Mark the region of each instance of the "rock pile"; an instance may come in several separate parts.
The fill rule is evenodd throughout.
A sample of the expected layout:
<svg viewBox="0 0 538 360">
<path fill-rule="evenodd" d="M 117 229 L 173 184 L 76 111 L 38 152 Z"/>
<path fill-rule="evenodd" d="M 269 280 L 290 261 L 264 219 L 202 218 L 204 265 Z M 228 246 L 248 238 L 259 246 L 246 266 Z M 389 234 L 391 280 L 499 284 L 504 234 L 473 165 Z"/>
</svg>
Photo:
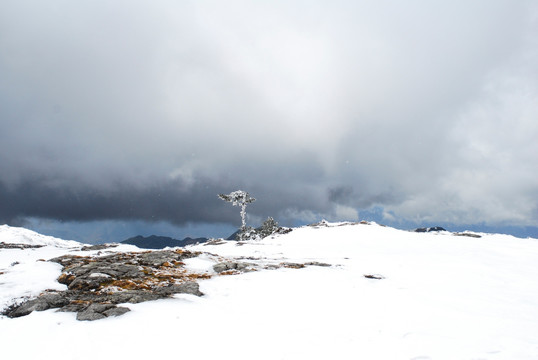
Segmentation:
<svg viewBox="0 0 538 360">
<path fill-rule="evenodd" d="M 44 247 L 44 245 L 40 245 L 20 244 L 14 244 L 10 243 L 0 242 L 0 249 L 19 249 L 23 250 L 26 249 L 39 248 Z"/>
<path fill-rule="evenodd" d="M 132 303 L 137 303 L 165 298 L 181 293 L 202 296 L 197 280 L 210 278 L 214 275 L 234 275 L 252 271 L 286 268 L 300 269 L 309 266 L 332 266 L 321 262 L 292 263 L 286 262 L 273 262 L 268 259 L 250 258 L 242 258 L 232 259 L 203 253 L 216 261 L 212 272 L 191 272 L 186 269 L 183 260 L 199 256 L 201 252 L 193 252 L 183 249 L 140 252 L 110 252 L 104 255 L 101 251 L 113 246 L 102 245 L 80 249 L 84 251 L 99 251 L 94 255 L 85 256 L 73 255 L 66 255 L 47 260 L 59 264 L 63 267 L 62 272 L 57 281 L 68 286 L 66 291 L 47 290 L 37 297 L 8 307 L 0 314 L 13 318 L 24 316 L 34 311 L 53 309 L 64 312 L 76 312 L 78 320 L 97 320 L 112 316 L 120 316 L 131 310 L 127 307 L 118 305 Z"/>
<path fill-rule="evenodd" d="M 200 291 L 195 279 L 210 278 L 210 274 L 202 274 L 190 273 L 184 268 L 182 260 L 193 257 L 198 256 L 198 253 L 182 250 L 169 250 L 138 253 L 119 253 L 103 256 L 83 256 L 65 255 L 48 261 L 60 263 L 63 267 L 62 273 L 58 279 L 60 283 L 67 285 L 67 291 L 48 291 L 36 298 L 11 307 L 4 311 L 4 315 L 14 318 L 27 315 L 34 311 L 41 311 L 57 307 L 60 311 L 77 312 L 77 320 L 95 320 L 111 316 L 119 316 L 130 310 L 117 304 L 136 303 L 170 297 L 174 294 L 183 293 L 199 296 L 203 295 Z"/>
</svg>

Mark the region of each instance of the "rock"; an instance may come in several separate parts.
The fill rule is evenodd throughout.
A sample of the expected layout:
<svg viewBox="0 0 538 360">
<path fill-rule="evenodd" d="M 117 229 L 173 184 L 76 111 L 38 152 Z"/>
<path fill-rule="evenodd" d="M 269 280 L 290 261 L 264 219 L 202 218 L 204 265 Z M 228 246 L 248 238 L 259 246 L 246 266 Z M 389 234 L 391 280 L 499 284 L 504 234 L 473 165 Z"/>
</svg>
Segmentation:
<svg viewBox="0 0 538 360">
<path fill-rule="evenodd" d="M 81 251 L 85 251 L 102 250 L 110 248 L 112 248 L 116 247 L 120 244 L 116 244 L 112 243 L 110 244 L 101 244 L 89 246 L 85 246 L 81 248 Z"/>
<path fill-rule="evenodd" d="M 91 256 L 65 255 L 49 260 L 62 265 L 63 269 L 57 281 L 68 286 L 66 291 L 47 292 L 34 299 L 28 300 L 21 304 L 15 305 L 5 310 L 3 314 L 12 317 L 24 316 L 35 310 L 39 311 L 55 308 L 63 312 L 77 312 L 77 320 L 88 321 L 96 320 L 112 316 L 119 316 L 131 310 L 118 304 L 138 303 L 171 297 L 175 294 L 187 294 L 202 296 L 198 283 L 193 279 L 210 278 L 214 274 L 202 273 L 192 273 L 185 269 L 182 260 L 198 256 L 200 253 L 179 249 L 170 250 L 139 252 L 119 252 L 101 256 L 97 255 Z M 235 259 L 213 265 L 215 272 L 227 275 L 256 270 L 256 262 L 242 262 Z M 306 265 L 321 266 L 331 265 L 313 261 L 306 264 L 283 263 L 273 267 L 278 268 L 282 266 L 300 268 Z M 256 261 L 260 258 L 251 258 Z"/>
<path fill-rule="evenodd" d="M 76 264 L 69 267 L 69 274 L 62 274 L 58 279 L 59 282 L 68 285 L 69 290 L 90 290 L 99 289 L 103 284 L 115 280 L 137 278 L 146 276 L 139 268 L 139 266 L 121 263 L 111 263 L 109 259 L 100 259 L 96 261 L 83 264 Z"/>
<path fill-rule="evenodd" d="M 92 321 L 108 317 L 104 312 L 111 309 L 117 307 L 113 304 L 107 304 L 93 303 L 83 310 L 77 313 L 77 320 L 84 321 Z"/>
<path fill-rule="evenodd" d="M 206 246 L 217 245 L 222 245 L 228 243 L 223 239 L 211 239 L 202 245 Z"/>
<path fill-rule="evenodd" d="M 205 295 L 199 290 L 199 284 L 195 282 L 186 282 L 181 284 L 173 284 L 168 286 L 160 287 L 156 288 L 154 291 L 156 294 L 166 296 L 182 293 L 187 294 L 191 294 L 197 296 L 201 296 Z"/>
<path fill-rule="evenodd" d="M 132 310 L 126 307 L 113 307 L 115 308 L 110 308 L 102 313 L 108 317 L 113 316 L 120 316 Z"/>
<path fill-rule="evenodd" d="M 36 298 L 23 303 L 19 306 L 5 314 L 9 317 L 14 318 L 28 315 L 34 311 L 41 311 L 46 310 L 50 308 L 50 306 L 47 302 L 40 299 Z"/>
<path fill-rule="evenodd" d="M 98 303 L 93 303 L 85 308 L 85 309 L 77 313 L 77 320 L 84 321 L 92 321 L 101 319 L 112 316 L 120 316 L 130 311 L 130 309 L 126 307 L 118 307 L 114 304 Z"/>
<path fill-rule="evenodd" d="M 60 292 L 56 292 L 52 293 L 46 293 L 38 298 L 46 302 L 51 308 L 55 308 L 63 306 L 68 304 L 69 303 L 69 299 L 64 295 Z"/>
<path fill-rule="evenodd" d="M 20 249 L 22 250 L 27 249 L 40 248 L 46 246 L 44 245 L 38 245 L 22 244 L 18 244 L 10 243 L 0 242 L 0 249 Z"/>
<path fill-rule="evenodd" d="M 178 250 L 178 251 L 163 250 L 161 251 L 155 251 L 146 253 L 142 253 L 139 258 L 140 264 L 144 265 L 157 267 L 161 266 L 166 263 L 178 262 L 182 260 L 198 256 L 199 253 Z"/>
<path fill-rule="evenodd" d="M 109 294 L 103 296 L 103 301 L 108 301 L 115 304 L 128 303 L 138 303 L 160 299 L 167 296 L 155 293 L 150 291 L 134 290 L 130 290 L 126 291 L 121 291 Z"/>
<path fill-rule="evenodd" d="M 460 233 L 454 233 L 455 236 L 465 236 L 475 238 L 481 238 L 481 235 L 475 233 L 469 232 L 462 232 Z"/>
<path fill-rule="evenodd" d="M 101 319 L 106 318 L 106 315 L 99 313 L 85 310 L 77 313 L 76 319 L 80 321 L 92 321 Z"/>
<path fill-rule="evenodd" d="M 379 274 L 364 274 L 366 275 L 362 275 L 366 278 L 370 279 L 374 279 L 378 280 L 381 279 L 385 279 L 385 277 Z"/>
<path fill-rule="evenodd" d="M 101 286 L 102 282 L 103 283 L 110 280 L 110 277 L 81 276 L 76 278 L 68 284 L 68 290 L 87 290 L 85 291 L 97 289 Z"/>
<path fill-rule="evenodd" d="M 141 254 L 139 259 L 141 264 L 149 266 L 158 267 L 168 262 L 170 263 L 174 261 L 179 261 L 183 258 L 181 255 L 175 252 L 171 251 L 157 251 L 155 252 L 150 252 Z"/>
<path fill-rule="evenodd" d="M 53 308 L 61 307 L 68 304 L 70 301 L 58 293 L 49 293 L 23 303 L 13 309 L 6 314 L 9 318 L 14 318 L 28 315 L 29 314 L 34 311 L 43 311 L 48 309 Z"/>
<path fill-rule="evenodd" d="M 304 265 L 311 266 L 329 267 L 333 266 L 331 264 L 314 261 L 312 261 L 304 264 Z"/>
<path fill-rule="evenodd" d="M 140 270 L 138 266 L 127 264 L 121 262 L 97 261 L 86 264 L 79 266 L 75 266 L 70 268 L 70 273 L 72 273 L 78 277 L 95 273 L 100 273 L 108 275 L 115 278 L 130 278 L 143 276 L 143 274 Z"/>
<path fill-rule="evenodd" d="M 83 310 L 87 307 L 88 307 L 88 303 L 72 303 L 62 307 L 57 310 L 59 312 L 79 312 Z"/>
<path fill-rule="evenodd" d="M 305 266 L 305 264 L 300 263 L 296 263 L 284 262 L 279 265 L 286 268 L 299 269 L 304 268 Z"/>
<path fill-rule="evenodd" d="M 231 270 L 235 269 L 236 263 L 230 262 L 220 262 L 222 263 L 218 263 L 213 266 L 213 270 L 218 273 L 225 272 L 223 271 Z"/>
<path fill-rule="evenodd" d="M 323 227 L 328 227 L 329 225 L 329 223 L 325 220 L 324 219 L 320 221 L 320 222 L 307 225 L 310 227 L 316 228 Z"/>
<path fill-rule="evenodd" d="M 86 258 L 80 256 L 66 255 L 62 255 L 62 256 L 50 259 L 48 261 L 57 263 L 61 265 L 65 268 L 70 268 L 77 265 L 81 265 L 87 263 L 89 260 Z"/>
<path fill-rule="evenodd" d="M 213 270 L 218 273 L 221 273 L 225 271 L 233 270 L 244 271 L 248 271 L 252 265 L 248 263 L 242 262 L 236 262 L 226 261 L 228 262 L 224 262 L 218 263 L 213 266 Z"/>
</svg>

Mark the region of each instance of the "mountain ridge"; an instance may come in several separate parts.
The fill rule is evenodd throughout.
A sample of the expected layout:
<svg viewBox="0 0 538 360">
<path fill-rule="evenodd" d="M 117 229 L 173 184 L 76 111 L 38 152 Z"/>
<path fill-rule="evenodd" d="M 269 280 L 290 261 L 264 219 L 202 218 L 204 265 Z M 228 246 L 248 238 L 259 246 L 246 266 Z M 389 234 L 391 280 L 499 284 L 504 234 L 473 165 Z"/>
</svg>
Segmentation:
<svg viewBox="0 0 538 360">
<path fill-rule="evenodd" d="M 153 235 L 145 237 L 141 235 L 137 235 L 139 236 L 132 237 L 125 240 L 121 241 L 122 244 L 127 244 L 134 245 L 140 248 L 149 249 L 162 249 L 168 247 L 180 247 L 195 244 L 207 242 L 209 239 L 204 237 L 196 238 L 187 237 L 181 240 L 175 239 L 171 237 Z"/>
</svg>

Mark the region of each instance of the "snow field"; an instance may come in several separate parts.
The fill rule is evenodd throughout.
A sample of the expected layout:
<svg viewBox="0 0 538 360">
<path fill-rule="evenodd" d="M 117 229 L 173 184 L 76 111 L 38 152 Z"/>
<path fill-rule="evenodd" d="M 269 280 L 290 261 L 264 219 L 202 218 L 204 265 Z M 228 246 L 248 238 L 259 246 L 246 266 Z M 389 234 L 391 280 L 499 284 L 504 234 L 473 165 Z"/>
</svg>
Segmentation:
<svg viewBox="0 0 538 360">
<path fill-rule="evenodd" d="M 133 310 L 119 318 L 109 318 L 93 322 L 78 322 L 72 313 L 35 312 L 26 317 L 16 319 L 0 318 L 0 338 L 4 354 L 15 355 L 19 358 L 56 357 L 74 359 L 91 359 L 98 355 L 117 356 L 144 359 L 151 356 L 240 359 L 473 359 L 537 359 L 538 353 L 538 240 L 486 234 L 481 238 L 458 237 L 447 234 L 414 233 L 373 225 L 332 225 L 320 228 L 304 227 L 285 235 L 237 246 L 235 242 L 210 246 L 198 245 L 189 248 L 214 254 L 186 260 L 188 268 L 211 272 L 215 256 L 237 259 L 248 257 L 259 263 L 298 262 L 316 261 L 330 263 L 332 267 L 309 266 L 302 269 L 263 270 L 239 275 L 221 276 L 199 282 L 204 298 L 178 294 L 174 299 L 127 305 Z M 381 274 L 385 279 L 366 279 L 364 274 Z M 52 271 L 41 280 L 46 283 L 55 279 Z M 24 270 L 34 275 L 38 269 L 30 267 Z M 2 255 L 2 269 L 10 261 Z M 40 253 L 49 247 L 34 250 Z"/>
</svg>

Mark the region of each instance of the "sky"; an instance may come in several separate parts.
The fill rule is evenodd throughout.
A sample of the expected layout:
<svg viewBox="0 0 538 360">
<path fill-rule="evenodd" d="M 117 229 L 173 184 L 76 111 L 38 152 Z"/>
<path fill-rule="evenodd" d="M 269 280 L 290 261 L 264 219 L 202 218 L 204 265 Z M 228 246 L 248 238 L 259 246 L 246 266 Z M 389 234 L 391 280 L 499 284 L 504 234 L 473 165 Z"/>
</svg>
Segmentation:
<svg viewBox="0 0 538 360">
<path fill-rule="evenodd" d="M 288 226 L 320 221 L 368 219 L 403 228 L 441 224 L 452 229 L 493 229 L 538 238 L 538 37 L 538 4 L 532 0 L 444 1 L 192 1 L 70 1 L 4 0 L 0 4 L 0 223 L 23 226 L 85 242 L 120 241 L 134 235 L 203 236 L 226 236 L 241 224 L 239 209 L 218 199 L 217 194 L 243 189 L 258 200 L 247 208 L 249 225 L 257 225 L 269 216 Z"/>
</svg>

